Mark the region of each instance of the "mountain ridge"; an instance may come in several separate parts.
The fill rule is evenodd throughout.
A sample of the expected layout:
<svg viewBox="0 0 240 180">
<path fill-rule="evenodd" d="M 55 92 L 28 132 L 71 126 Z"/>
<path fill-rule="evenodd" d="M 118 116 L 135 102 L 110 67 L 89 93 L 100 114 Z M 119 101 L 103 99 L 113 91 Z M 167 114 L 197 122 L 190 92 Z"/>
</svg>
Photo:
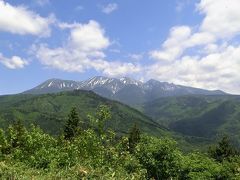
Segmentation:
<svg viewBox="0 0 240 180">
<path fill-rule="evenodd" d="M 31 89 L 23 92 L 23 94 L 38 94 L 55 93 L 64 91 L 81 90 L 90 90 L 102 96 L 110 99 L 117 100 L 123 103 L 130 105 L 135 105 L 154 100 L 160 97 L 171 96 L 194 95 L 223 95 L 228 94 L 220 90 L 208 90 L 197 88 L 179 85 L 173 84 L 174 83 L 162 82 L 157 80 L 151 79 L 145 82 L 140 81 L 126 77 L 120 78 L 110 78 L 102 76 L 96 76 L 87 80 L 83 81 L 64 80 L 55 78 L 50 79 Z"/>
</svg>

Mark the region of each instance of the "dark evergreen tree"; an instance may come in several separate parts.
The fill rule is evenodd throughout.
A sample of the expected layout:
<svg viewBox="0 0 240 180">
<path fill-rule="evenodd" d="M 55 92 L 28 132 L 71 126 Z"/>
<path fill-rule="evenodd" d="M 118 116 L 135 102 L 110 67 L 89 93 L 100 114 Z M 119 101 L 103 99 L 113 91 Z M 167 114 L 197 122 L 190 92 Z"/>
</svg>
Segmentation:
<svg viewBox="0 0 240 180">
<path fill-rule="evenodd" d="M 136 124 L 134 124 L 134 125 L 131 129 L 129 133 L 129 139 L 128 137 L 129 145 L 129 152 L 132 153 L 134 152 L 136 146 L 140 141 L 140 130 Z"/>
<path fill-rule="evenodd" d="M 209 148 L 209 152 L 210 156 L 220 162 L 222 162 L 225 158 L 225 160 L 229 160 L 229 158 L 234 156 L 237 155 L 237 151 L 235 147 L 232 145 L 230 140 L 228 136 L 224 136 L 218 144 L 217 146 L 213 146 Z"/>
<path fill-rule="evenodd" d="M 68 140 L 72 139 L 77 133 L 79 129 L 79 125 L 80 119 L 76 109 L 76 107 L 73 107 L 68 117 L 68 119 L 65 126 L 64 131 L 64 138 Z"/>
</svg>

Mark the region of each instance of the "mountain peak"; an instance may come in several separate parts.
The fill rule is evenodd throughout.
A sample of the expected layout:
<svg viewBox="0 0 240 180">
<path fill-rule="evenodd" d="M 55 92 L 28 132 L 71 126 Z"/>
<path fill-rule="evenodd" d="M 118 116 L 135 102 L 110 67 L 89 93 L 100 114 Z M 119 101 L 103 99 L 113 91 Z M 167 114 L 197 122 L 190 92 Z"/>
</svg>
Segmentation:
<svg viewBox="0 0 240 180">
<path fill-rule="evenodd" d="M 165 82 L 161 82 L 154 79 L 151 79 L 144 83 L 140 81 L 127 77 L 123 77 L 119 79 L 115 78 L 108 77 L 102 76 L 96 76 L 85 81 L 77 82 L 78 81 L 65 80 L 54 78 L 48 80 L 36 87 L 23 93 L 35 94 L 54 93 L 64 91 L 69 91 L 77 89 L 80 89 L 93 91 L 98 94 L 111 99 L 118 100 L 127 104 L 131 101 L 132 102 L 144 101 L 148 101 L 156 99 L 160 97 L 170 96 L 193 95 L 221 95 L 226 93 L 219 91 L 212 91 L 196 88 L 178 85 L 171 83 Z"/>
<path fill-rule="evenodd" d="M 47 80 L 46 81 L 34 88 L 24 92 L 26 94 L 37 94 L 54 93 L 64 91 L 68 91 L 76 89 L 79 89 L 81 82 L 78 82 L 70 80 L 64 80 L 56 78 L 52 78 Z"/>
<path fill-rule="evenodd" d="M 123 77 L 119 79 L 123 84 L 134 84 L 138 86 L 143 84 L 143 83 L 134 79 L 132 79 L 128 77 Z"/>
<path fill-rule="evenodd" d="M 50 82 L 57 82 L 66 81 L 61 79 L 56 78 L 52 78 L 50 79 L 49 79 L 42 83 L 42 84 L 46 84 Z"/>
</svg>

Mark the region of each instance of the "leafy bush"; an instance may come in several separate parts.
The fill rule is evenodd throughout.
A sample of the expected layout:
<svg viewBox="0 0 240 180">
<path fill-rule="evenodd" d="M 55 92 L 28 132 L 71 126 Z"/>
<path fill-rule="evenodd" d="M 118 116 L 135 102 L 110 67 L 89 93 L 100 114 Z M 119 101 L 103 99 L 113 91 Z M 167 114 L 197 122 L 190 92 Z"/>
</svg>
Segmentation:
<svg viewBox="0 0 240 180">
<path fill-rule="evenodd" d="M 178 176 L 178 172 L 180 169 L 180 161 L 181 155 L 180 151 L 176 148 L 176 144 L 173 140 L 167 139 L 160 139 L 152 137 L 151 137 L 146 136 L 142 137 L 141 142 L 138 144 L 137 149 L 136 155 L 143 167 L 147 169 L 148 176 L 149 178 L 162 179 L 170 179 Z"/>
<path fill-rule="evenodd" d="M 189 179 L 197 179 L 201 180 L 210 179 L 219 179 L 220 177 L 221 168 L 222 168 L 221 164 L 208 157 L 204 154 L 198 153 L 191 153 L 183 158 L 182 161 L 182 168 L 181 173 L 179 179 L 184 179 L 182 180 Z"/>
</svg>

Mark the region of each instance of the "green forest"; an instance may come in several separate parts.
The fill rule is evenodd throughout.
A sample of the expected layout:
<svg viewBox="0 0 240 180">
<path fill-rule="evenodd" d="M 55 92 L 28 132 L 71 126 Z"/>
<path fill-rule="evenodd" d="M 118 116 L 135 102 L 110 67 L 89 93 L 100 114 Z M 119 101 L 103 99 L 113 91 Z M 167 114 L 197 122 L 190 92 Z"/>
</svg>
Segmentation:
<svg viewBox="0 0 240 180">
<path fill-rule="evenodd" d="M 180 148 L 176 141 L 166 136 L 156 136 L 144 133 L 136 122 L 125 134 L 117 133 L 108 126 L 114 115 L 110 110 L 109 106 L 105 105 L 99 105 L 92 114 L 88 114 L 88 121 L 83 120 L 77 110 L 77 107 L 73 107 L 68 114 L 64 125 L 61 129 L 59 135 L 52 135 L 43 131 L 40 127 L 33 125 L 25 127 L 23 122 L 20 120 L 13 121 L 6 130 L 0 130 L 0 179 L 185 179 L 196 179 L 200 180 L 213 179 L 240 179 L 240 162 L 239 149 L 235 148 L 227 136 L 223 136 L 218 143 L 210 146 L 204 151 L 197 151 L 185 152 Z"/>
</svg>

